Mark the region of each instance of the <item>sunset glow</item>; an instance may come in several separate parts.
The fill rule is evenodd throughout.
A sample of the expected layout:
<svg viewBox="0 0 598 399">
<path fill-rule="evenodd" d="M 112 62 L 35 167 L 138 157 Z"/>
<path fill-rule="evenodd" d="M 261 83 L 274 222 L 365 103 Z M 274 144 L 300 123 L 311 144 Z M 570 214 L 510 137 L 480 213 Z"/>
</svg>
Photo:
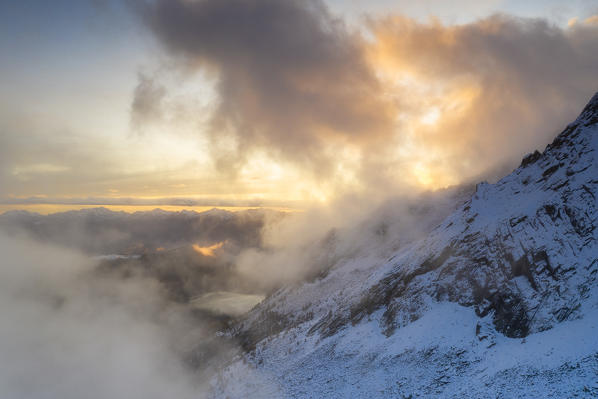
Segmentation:
<svg viewBox="0 0 598 399">
<path fill-rule="evenodd" d="M 485 398 L 597 397 L 598 344 L 595 328 L 598 322 L 598 0 L 0 0 L 0 399 L 130 399 Z"/>
<path fill-rule="evenodd" d="M 214 252 L 221 248 L 222 248 L 225 243 L 226 242 L 221 242 L 210 246 L 204 247 L 202 247 L 197 244 L 192 245 L 192 248 L 198 253 L 204 256 L 208 257 L 212 257 L 216 256 Z"/>
<path fill-rule="evenodd" d="M 1 42 L 12 55 L 10 72 L 2 76 L 2 122 L 1 155 L 0 200 L 6 210 L 20 204 L 43 211 L 71 203 L 70 198 L 82 198 L 81 205 L 104 197 L 108 206 L 126 206 L 125 198 L 213 198 L 212 205 L 245 206 L 247 202 L 290 207 L 329 203 L 345 195 L 362 195 L 373 190 L 438 189 L 492 174 L 493 170 L 512 164 L 546 140 L 546 128 L 569 119 L 591 92 L 593 41 L 598 29 L 595 13 L 573 8 L 555 20 L 556 12 L 547 14 L 545 22 L 528 18 L 534 7 L 486 4 L 459 6 L 459 13 L 434 2 L 434 9 L 443 11 L 437 17 L 418 5 L 377 3 L 368 6 L 334 0 L 319 5 L 329 9 L 330 15 L 309 11 L 287 25 L 288 31 L 270 34 L 280 28 L 264 19 L 261 27 L 247 26 L 248 30 L 204 31 L 190 17 L 200 2 L 154 2 L 140 19 L 135 10 L 108 1 L 104 6 L 81 3 L 72 10 L 84 19 L 94 14 L 95 26 L 86 31 L 77 23 L 31 19 L 31 26 L 5 23 L 6 37 L 25 37 L 24 30 L 33 26 L 47 34 L 31 42 Z M 576 55 L 564 66 L 547 67 L 554 64 L 552 52 L 542 52 L 536 43 L 558 37 L 559 52 Z M 68 43 L 86 66 L 77 68 L 49 51 L 62 45 L 62 35 L 70 38 Z M 137 31 L 123 31 L 127 39 L 104 38 L 103 30 L 113 26 L 137 26 Z M 2 12 L 8 18 L 30 12 L 15 3 Z M 246 39 L 254 34 L 271 44 L 258 48 Z M 39 75 L 26 65 L 47 65 Z M 347 20 L 347 26 L 334 23 L 335 14 Z M 164 206 L 179 206 L 175 203 L 155 203 Z M 303 7 L 292 2 L 290 9 Z M 216 36 L 224 42 L 211 43 Z M 303 57 L 290 62 L 291 55 Z"/>
</svg>

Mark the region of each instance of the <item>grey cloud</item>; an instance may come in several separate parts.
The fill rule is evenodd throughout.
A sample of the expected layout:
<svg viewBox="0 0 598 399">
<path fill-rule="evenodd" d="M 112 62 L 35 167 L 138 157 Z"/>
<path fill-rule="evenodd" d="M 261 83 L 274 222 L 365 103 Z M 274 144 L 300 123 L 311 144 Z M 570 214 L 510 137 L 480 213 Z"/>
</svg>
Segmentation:
<svg viewBox="0 0 598 399">
<path fill-rule="evenodd" d="M 359 37 L 348 32 L 342 22 L 332 17 L 320 0 L 205 0 L 199 1 L 159 0 L 144 4 L 141 11 L 148 26 L 169 53 L 179 59 L 185 67 L 203 67 L 215 71 L 218 78 L 219 105 L 213 119 L 211 134 L 214 152 L 220 149 L 219 143 L 223 137 L 232 138 L 237 147 L 231 153 L 217 152 L 223 164 L 232 165 L 242 161 L 247 151 L 259 147 L 267 147 L 273 156 L 280 156 L 307 165 L 315 164 L 324 168 L 327 163 L 322 148 L 330 139 L 349 140 L 359 142 L 367 141 L 388 130 L 392 122 L 387 102 L 381 94 L 381 87 L 364 60 Z"/>
<path fill-rule="evenodd" d="M 388 187 L 401 169 L 408 170 L 417 161 L 423 161 L 438 173 L 458 176 L 457 181 L 470 180 L 514 165 L 523 154 L 545 145 L 576 113 L 598 86 L 598 31 L 596 26 L 581 25 L 565 30 L 544 20 L 497 15 L 459 26 L 444 26 L 437 22 L 422 23 L 400 16 L 369 19 L 367 38 L 351 32 L 318 1 L 270 0 L 159 0 L 140 7 L 145 23 L 181 68 L 210 70 L 218 77 L 219 102 L 210 133 L 214 157 L 224 166 L 239 166 L 256 149 L 320 172 L 319 176 L 334 180 L 333 166 L 344 148 L 357 149 L 359 156 L 350 167 L 365 187 Z M 430 88 L 439 81 L 444 88 L 456 89 L 473 87 L 477 90 L 465 113 L 454 112 L 449 104 L 443 104 L 444 117 L 438 125 L 420 127 L 411 133 L 407 122 L 399 126 L 395 119 L 401 114 L 411 121 L 448 93 L 441 90 L 435 96 L 421 97 L 409 87 L 388 85 L 378 77 L 378 66 L 369 56 L 384 46 L 386 57 L 395 61 L 399 70 L 414 71 Z M 411 155 L 398 151 L 407 142 L 417 144 L 420 151 Z M 232 138 L 236 144 L 236 150 L 228 153 L 218 144 Z"/>
<path fill-rule="evenodd" d="M 131 122 L 134 128 L 138 129 L 142 129 L 146 123 L 157 121 L 162 118 L 163 101 L 167 94 L 166 88 L 147 75 L 140 73 L 138 75 L 138 83 L 134 90 L 133 99 L 131 106 Z"/>
</svg>

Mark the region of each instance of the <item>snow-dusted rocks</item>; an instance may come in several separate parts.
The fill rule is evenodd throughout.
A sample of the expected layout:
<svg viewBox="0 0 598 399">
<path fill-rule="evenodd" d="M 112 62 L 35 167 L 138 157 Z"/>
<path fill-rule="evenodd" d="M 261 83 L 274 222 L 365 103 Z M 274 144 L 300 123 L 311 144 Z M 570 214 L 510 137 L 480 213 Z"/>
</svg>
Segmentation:
<svg viewBox="0 0 598 399">
<path fill-rule="evenodd" d="M 234 332 L 248 351 L 214 380 L 214 397 L 434 397 L 594 397 L 598 396 L 598 288 L 596 281 L 598 273 L 598 93 L 578 117 L 543 151 L 525 157 L 518 169 L 495 184 L 480 183 L 471 197 L 424 238 L 401 248 L 388 259 L 383 260 L 371 252 L 340 262 L 324 277 L 298 286 L 281 289 L 252 311 Z"/>
</svg>

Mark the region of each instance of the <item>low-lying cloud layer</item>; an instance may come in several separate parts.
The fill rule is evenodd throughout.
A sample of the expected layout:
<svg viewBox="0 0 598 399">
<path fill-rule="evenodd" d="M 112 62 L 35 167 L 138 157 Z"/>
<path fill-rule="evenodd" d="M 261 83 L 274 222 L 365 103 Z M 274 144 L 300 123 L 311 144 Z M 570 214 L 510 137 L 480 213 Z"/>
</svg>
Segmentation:
<svg viewBox="0 0 598 399">
<path fill-rule="evenodd" d="M 277 163 L 294 165 L 310 174 L 315 181 L 324 181 L 337 189 L 375 189 L 410 184 L 438 187 L 490 175 L 499 167 L 511 166 L 526 152 L 543 146 L 570 120 L 598 87 L 598 26 L 587 21 L 562 28 L 544 20 L 495 15 L 463 25 L 447 26 L 433 19 L 424 24 L 401 15 L 368 19 L 362 32 L 351 31 L 319 1 L 275 0 L 156 0 L 139 6 L 146 24 L 170 56 L 169 64 L 186 71 L 209 71 L 216 80 L 217 102 L 209 132 L 213 157 L 226 170 L 242 168 L 255 153 L 265 153 Z M 144 104 L 142 89 L 136 91 L 135 103 Z"/>
<path fill-rule="evenodd" d="M 109 211 L 105 207 L 85 210 L 73 211 L 43 215 L 25 212 L 10 212 L 0 215 L 0 230 L 14 235 L 24 234 L 33 239 L 84 252 L 91 255 L 104 255 L 113 254 L 140 255 L 147 252 L 154 252 L 158 249 L 169 250 L 194 244 L 208 246 L 227 241 L 226 249 L 232 252 L 248 247 L 259 247 L 261 243 L 261 231 L 267 220 L 274 218 L 282 218 L 284 214 L 265 210 L 248 210 L 234 213 L 216 209 L 200 213 L 192 212 L 168 212 L 160 210 L 130 213 Z"/>
<path fill-rule="evenodd" d="M 158 286 L 142 279 L 118 280 L 93 274 L 90 259 L 78 254 L 36 243 L 0 235 L 0 309 L 2 316 L 0 333 L 0 397 L 16 399 L 35 398 L 162 398 L 166 397 L 187 398 L 201 397 L 201 379 L 184 364 L 181 355 L 202 341 L 197 325 L 180 310 L 164 301 Z"/>
</svg>

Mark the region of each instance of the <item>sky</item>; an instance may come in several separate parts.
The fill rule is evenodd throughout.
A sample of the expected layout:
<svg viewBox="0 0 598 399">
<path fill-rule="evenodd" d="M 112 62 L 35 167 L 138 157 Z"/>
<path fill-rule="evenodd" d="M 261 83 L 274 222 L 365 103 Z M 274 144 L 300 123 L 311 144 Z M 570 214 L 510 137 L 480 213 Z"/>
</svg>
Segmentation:
<svg viewBox="0 0 598 399">
<path fill-rule="evenodd" d="M 0 1 L 0 203 L 11 208 L 41 203 L 69 206 L 96 204 L 231 206 L 294 206 L 326 202 L 355 193 L 372 197 L 496 179 L 515 167 L 522 156 L 549 143 L 577 114 L 598 87 L 598 5 L 595 1 L 427 0 L 421 1 L 359 0 L 112 0 L 52 1 Z"/>
</svg>

